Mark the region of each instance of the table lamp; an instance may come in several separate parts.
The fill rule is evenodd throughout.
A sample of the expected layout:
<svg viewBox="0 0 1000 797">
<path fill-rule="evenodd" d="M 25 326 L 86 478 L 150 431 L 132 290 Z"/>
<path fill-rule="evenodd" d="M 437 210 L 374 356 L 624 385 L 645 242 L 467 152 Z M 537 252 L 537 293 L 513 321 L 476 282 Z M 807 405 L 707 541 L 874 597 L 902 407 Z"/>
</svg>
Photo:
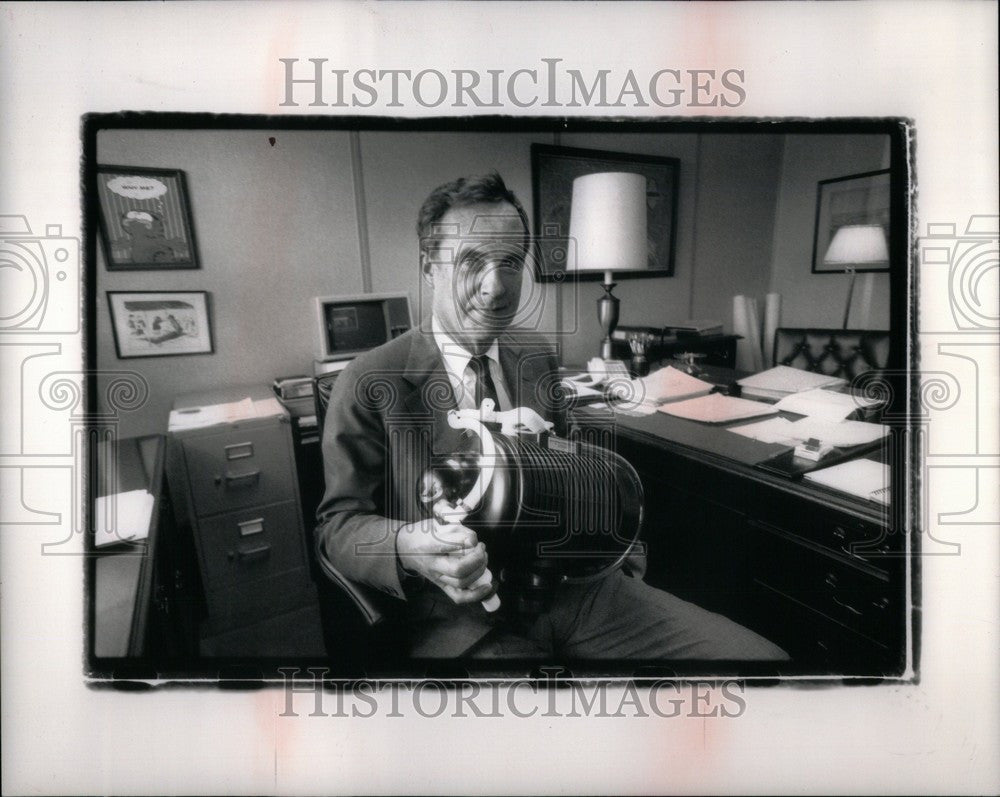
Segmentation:
<svg viewBox="0 0 1000 797">
<path fill-rule="evenodd" d="M 576 178 L 573 183 L 570 234 L 576 243 L 576 261 L 568 263 L 568 270 L 604 272 L 604 294 L 597 302 L 598 317 L 604 333 L 601 349 L 601 359 L 612 359 L 612 334 L 617 326 L 620 302 L 613 294 L 613 272 L 641 270 L 648 268 L 646 178 L 639 174 L 615 172 L 589 174 Z"/>
<path fill-rule="evenodd" d="M 888 264 L 889 256 L 885 235 L 882 226 L 875 224 L 866 225 L 845 225 L 838 228 L 831 241 L 823 261 L 828 265 L 841 265 L 851 276 L 844 315 L 843 328 L 847 329 L 856 276 L 855 266 L 862 265 Z"/>
</svg>

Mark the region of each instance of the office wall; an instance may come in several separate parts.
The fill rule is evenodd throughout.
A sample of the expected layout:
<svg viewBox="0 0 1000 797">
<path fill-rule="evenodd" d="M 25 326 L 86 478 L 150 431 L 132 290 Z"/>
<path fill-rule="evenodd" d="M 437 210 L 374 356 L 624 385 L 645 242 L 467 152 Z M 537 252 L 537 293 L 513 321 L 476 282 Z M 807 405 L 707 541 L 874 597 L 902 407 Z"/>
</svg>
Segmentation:
<svg viewBox="0 0 1000 797">
<path fill-rule="evenodd" d="M 685 317 L 717 318 L 730 327 L 733 294 L 763 295 L 769 288 L 785 294 L 785 324 L 812 323 L 826 311 L 837 314 L 828 297 L 831 277 L 809 275 L 816 179 L 880 167 L 885 142 L 812 136 L 661 134 L 396 133 L 320 131 L 251 131 L 105 130 L 97 137 L 100 163 L 182 169 L 186 171 L 201 268 L 194 270 L 107 272 L 98 246 L 97 291 L 98 369 L 137 370 L 149 382 L 150 398 L 145 407 L 122 416 L 122 435 L 161 432 L 177 393 L 270 380 L 279 375 L 311 372 L 317 334 L 311 299 L 318 295 L 361 293 L 367 280 L 374 291 L 408 291 L 419 313 L 422 298 L 414 226 L 417 208 L 430 189 L 452 176 L 498 169 L 531 213 L 530 144 L 534 142 L 675 157 L 680 161 L 680 196 L 675 277 L 621 281 L 615 291 L 622 301 L 621 324 L 657 325 Z M 212 295 L 213 355 L 117 360 L 105 296 L 107 290 L 208 290 Z M 582 363 L 597 352 L 600 335 L 594 304 L 603 291 L 597 282 L 557 286 L 532 284 L 526 274 L 525 296 L 536 310 L 530 321 L 558 340 L 565 363 Z"/>
<path fill-rule="evenodd" d="M 148 403 L 137 411 L 122 414 L 120 432 L 124 435 L 163 432 L 174 397 L 181 392 L 205 390 L 221 385 L 269 382 L 279 375 L 311 372 L 316 336 L 311 298 L 318 295 L 360 293 L 362 285 L 358 262 L 358 240 L 348 134 L 344 132 L 117 130 L 98 134 L 98 162 L 106 164 L 176 168 L 185 170 L 201 269 L 191 270 L 108 272 L 98 245 L 97 280 L 97 368 L 137 371 L 143 375 L 151 388 Z M 108 291 L 209 290 L 215 354 L 209 355 L 117 360 L 105 295 Z"/>
<path fill-rule="evenodd" d="M 842 274 L 811 274 L 818 181 L 889 168 L 889 140 L 887 136 L 827 135 L 789 135 L 785 137 L 775 221 L 770 290 L 782 294 L 782 326 L 842 327 L 850 277 Z M 858 275 L 849 326 L 853 328 L 889 329 L 889 275 L 885 273 Z"/>
</svg>

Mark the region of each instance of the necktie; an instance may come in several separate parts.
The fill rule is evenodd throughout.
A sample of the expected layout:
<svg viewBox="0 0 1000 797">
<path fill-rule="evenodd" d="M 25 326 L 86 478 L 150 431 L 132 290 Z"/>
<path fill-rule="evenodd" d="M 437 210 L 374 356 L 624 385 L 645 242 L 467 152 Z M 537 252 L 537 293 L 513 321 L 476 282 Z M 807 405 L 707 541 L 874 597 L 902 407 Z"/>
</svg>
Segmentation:
<svg viewBox="0 0 1000 797">
<path fill-rule="evenodd" d="M 490 398 L 494 401 L 495 407 L 498 411 L 501 409 L 495 385 L 490 372 L 488 357 L 484 354 L 471 357 L 469 366 L 475 377 L 475 406 L 477 410 L 481 407 L 483 399 Z"/>
</svg>

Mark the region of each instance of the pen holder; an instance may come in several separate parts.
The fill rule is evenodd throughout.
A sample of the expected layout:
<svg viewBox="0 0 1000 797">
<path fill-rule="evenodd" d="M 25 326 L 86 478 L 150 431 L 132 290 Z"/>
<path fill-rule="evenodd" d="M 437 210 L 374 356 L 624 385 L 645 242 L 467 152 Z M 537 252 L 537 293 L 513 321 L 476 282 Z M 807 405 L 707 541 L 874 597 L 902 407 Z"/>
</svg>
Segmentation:
<svg viewBox="0 0 1000 797">
<path fill-rule="evenodd" d="M 648 375 L 650 369 L 648 361 L 643 353 L 633 355 L 630 362 L 630 370 L 633 377 L 643 377 Z"/>
<path fill-rule="evenodd" d="M 646 355 L 646 340 L 641 336 L 637 334 L 629 334 L 626 339 L 632 355 L 630 366 L 630 372 L 633 377 L 641 377 L 649 374 L 649 365 Z"/>
</svg>

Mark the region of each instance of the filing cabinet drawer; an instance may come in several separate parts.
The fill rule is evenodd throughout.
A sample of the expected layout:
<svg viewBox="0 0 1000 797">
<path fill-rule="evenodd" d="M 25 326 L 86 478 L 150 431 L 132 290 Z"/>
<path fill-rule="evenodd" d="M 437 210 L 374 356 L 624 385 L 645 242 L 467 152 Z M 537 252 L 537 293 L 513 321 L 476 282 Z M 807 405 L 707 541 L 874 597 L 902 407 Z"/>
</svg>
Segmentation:
<svg viewBox="0 0 1000 797">
<path fill-rule="evenodd" d="M 287 430 L 284 425 L 276 424 L 268 427 L 228 430 L 222 433 L 197 436 L 184 441 L 190 488 L 197 516 L 206 516 L 251 505 L 266 504 L 287 500 L 295 495 L 292 479 L 293 465 L 289 452 Z"/>
<path fill-rule="evenodd" d="M 304 567 L 303 546 L 295 501 L 244 510 L 201 521 L 199 538 L 206 591 L 217 591 L 243 583 L 262 580 L 295 568 Z"/>
</svg>

